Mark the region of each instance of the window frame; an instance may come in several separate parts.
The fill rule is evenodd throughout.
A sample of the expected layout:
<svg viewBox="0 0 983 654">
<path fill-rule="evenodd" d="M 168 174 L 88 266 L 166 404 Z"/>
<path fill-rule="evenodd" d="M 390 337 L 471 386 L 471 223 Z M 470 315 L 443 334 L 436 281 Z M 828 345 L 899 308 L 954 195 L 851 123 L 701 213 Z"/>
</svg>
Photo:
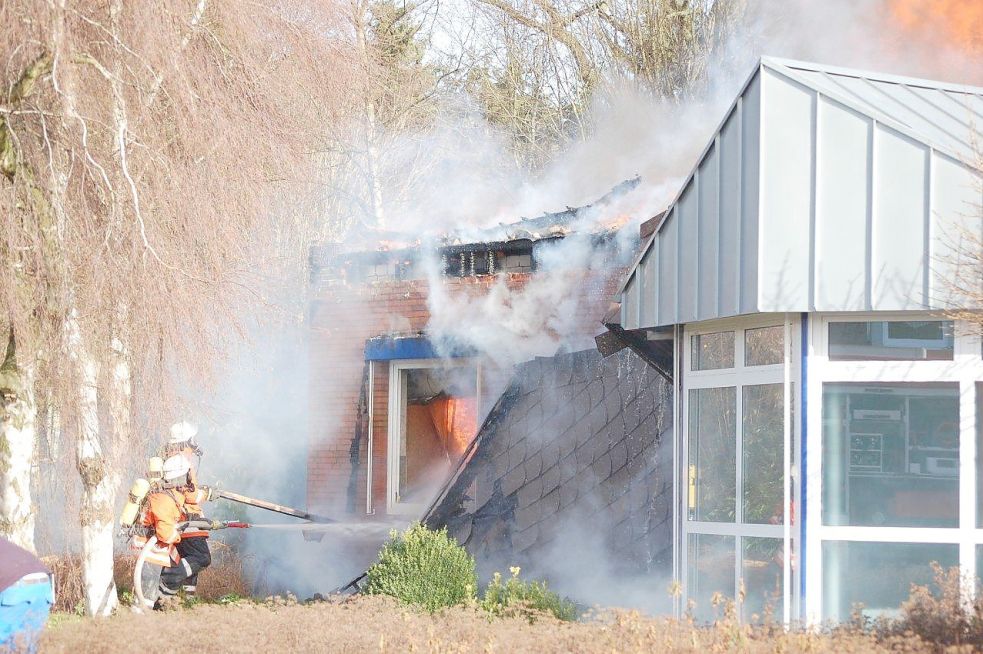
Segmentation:
<svg viewBox="0 0 983 654">
<path fill-rule="evenodd" d="M 422 516 L 430 500 L 419 502 L 400 502 L 398 496 L 400 472 L 399 445 L 406 428 L 406 378 L 403 373 L 413 370 L 467 367 L 473 367 L 476 375 L 476 413 L 481 416 L 481 371 L 480 362 L 473 358 L 453 358 L 451 359 L 409 359 L 391 360 L 389 363 L 386 468 L 386 509 L 388 515 L 397 515 Z"/>
<path fill-rule="evenodd" d="M 734 536 L 734 600 L 741 580 L 744 557 L 743 548 L 744 538 L 774 538 L 782 540 L 785 553 L 783 571 L 783 620 L 787 623 L 798 613 L 800 566 L 792 566 L 792 562 L 800 560 L 799 551 L 801 540 L 795 532 L 801 529 L 798 516 L 791 516 L 791 504 L 798 504 L 799 468 L 801 430 L 791 423 L 792 416 L 800 416 L 799 387 L 795 382 L 800 377 L 801 327 L 799 314 L 758 314 L 753 316 L 703 322 L 685 326 L 681 329 L 682 359 L 678 389 L 681 398 L 678 437 L 681 488 L 677 499 L 680 519 L 677 546 L 683 589 L 682 606 L 686 604 L 688 582 L 693 571 L 689 567 L 689 540 L 691 535 Z M 690 390 L 734 386 L 736 397 L 736 452 L 735 519 L 732 523 L 689 520 L 689 432 Z M 743 417 L 744 387 L 776 383 L 784 384 L 783 419 L 783 468 L 784 474 L 783 525 L 744 523 L 743 445 L 744 415 Z M 694 370 L 692 337 L 725 331 L 734 331 L 734 364 L 733 368 Z M 784 326 L 784 354 L 782 363 L 763 365 L 747 365 L 745 332 L 750 329 Z"/>
<path fill-rule="evenodd" d="M 806 388 L 807 416 L 806 496 L 809 506 L 806 514 L 805 615 L 807 622 L 817 625 L 828 616 L 823 616 L 823 543 L 827 541 L 860 541 L 864 542 L 953 544 L 958 546 L 960 567 L 963 573 L 976 574 L 976 545 L 983 545 L 983 528 L 976 528 L 977 508 L 976 485 L 977 429 L 976 384 L 983 381 L 983 363 L 979 333 L 964 321 L 955 320 L 952 360 L 902 361 L 855 360 L 833 361 L 829 359 L 829 324 L 837 322 L 887 322 L 922 320 L 953 320 L 951 317 L 931 312 L 866 312 L 862 313 L 809 313 L 808 336 L 808 372 Z M 825 385 L 833 383 L 940 383 L 959 384 L 959 519 L 956 527 L 914 527 L 828 526 L 823 524 L 823 396 Z"/>
</svg>

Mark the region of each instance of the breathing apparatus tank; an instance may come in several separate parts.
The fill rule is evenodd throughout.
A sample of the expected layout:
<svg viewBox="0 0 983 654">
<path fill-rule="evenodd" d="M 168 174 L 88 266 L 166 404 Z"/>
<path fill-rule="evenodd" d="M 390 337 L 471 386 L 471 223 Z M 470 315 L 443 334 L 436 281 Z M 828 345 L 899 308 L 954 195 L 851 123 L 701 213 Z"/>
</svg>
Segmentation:
<svg viewBox="0 0 983 654">
<path fill-rule="evenodd" d="M 139 478 L 135 480 L 130 489 L 127 503 L 124 505 L 120 519 L 120 527 L 127 528 L 133 526 L 139 514 L 141 506 L 150 488 L 150 482 L 143 478 Z"/>
<path fill-rule="evenodd" d="M 157 455 L 149 459 L 148 468 L 148 478 L 151 485 L 159 487 L 163 481 L 163 459 Z"/>
</svg>

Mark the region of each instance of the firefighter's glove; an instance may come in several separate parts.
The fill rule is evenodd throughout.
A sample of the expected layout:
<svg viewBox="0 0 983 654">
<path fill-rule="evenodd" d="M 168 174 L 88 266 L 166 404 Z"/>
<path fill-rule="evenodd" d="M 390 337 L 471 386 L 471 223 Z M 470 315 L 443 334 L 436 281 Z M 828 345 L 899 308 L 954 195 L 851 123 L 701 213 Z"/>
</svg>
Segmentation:
<svg viewBox="0 0 983 654">
<path fill-rule="evenodd" d="M 200 486 L 200 490 L 205 491 L 205 496 L 204 501 L 211 501 L 218 498 L 219 494 L 219 488 L 216 486 Z"/>
</svg>

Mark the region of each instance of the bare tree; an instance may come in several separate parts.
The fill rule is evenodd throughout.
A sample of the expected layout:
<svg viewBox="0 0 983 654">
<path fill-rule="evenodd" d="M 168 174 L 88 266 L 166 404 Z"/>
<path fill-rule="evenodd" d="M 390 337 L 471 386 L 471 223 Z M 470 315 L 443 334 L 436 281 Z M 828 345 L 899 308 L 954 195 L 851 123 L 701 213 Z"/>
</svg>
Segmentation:
<svg viewBox="0 0 983 654">
<path fill-rule="evenodd" d="M 983 143 L 980 139 L 979 131 L 974 129 L 972 136 L 972 154 L 963 158 L 961 171 L 964 177 L 967 200 L 955 216 L 948 216 L 949 224 L 937 228 L 939 241 L 935 248 L 938 253 L 931 266 L 931 273 L 935 279 L 939 297 L 933 298 L 939 305 L 953 307 L 946 312 L 954 319 L 963 321 L 969 325 L 976 325 L 978 333 L 983 334 L 983 252 Z"/>
<path fill-rule="evenodd" d="M 350 227 L 355 224 L 387 227 L 386 207 L 391 206 L 402 185 L 413 178 L 416 171 L 402 167 L 395 176 L 390 172 L 396 140 L 433 128 L 438 105 L 438 89 L 442 80 L 441 71 L 423 59 L 429 45 L 429 34 L 425 26 L 438 5 L 432 0 L 409 2 L 402 0 L 351 0 L 345 11 L 345 17 L 354 36 L 358 74 L 354 80 L 349 95 L 351 120 L 338 124 L 325 142 L 321 163 L 329 192 L 326 199 L 326 212 L 338 218 L 331 223 Z"/>
<path fill-rule="evenodd" d="M 630 84 L 660 100 L 676 103 L 702 98 L 709 90 L 709 69 L 711 62 L 724 56 L 725 45 L 746 12 L 745 1 L 716 2 L 704 0 L 472 0 L 472 5 L 481 25 L 478 36 L 464 49 L 471 49 L 465 87 L 481 101 L 489 119 L 512 135 L 517 156 L 533 168 L 543 163 L 572 138 L 582 138 L 593 131 L 587 105 L 596 94 L 614 84 Z"/>
<path fill-rule="evenodd" d="M 243 306 L 260 299 L 262 274 L 277 261 L 284 224 L 272 218 L 287 215 L 288 228 L 298 223 L 286 199 L 309 193 L 317 147 L 327 123 L 344 120 L 344 91 L 354 77 L 352 36 L 333 4 L 284 0 L 267 4 L 197 1 L 145 3 L 11 0 L 0 6 L 0 40 L 4 45 L 0 115 L 0 170 L 6 179 L 0 190 L 0 287 L 9 342 L 3 376 L 0 443 L 13 453 L 4 460 L 2 494 L 0 527 L 29 545 L 30 520 L 10 507 L 31 505 L 24 483 L 35 443 L 33 389 L 42 389 L 57 414 L 62 438 L 73 439 L 82 489 L 81 544 L 89 614 L 103 615 L 117 602 L 112 579 L 113 530 L 120 459 L 132 437 L 129 419 L 137 402 L 140 414 L 166 419 L 183 379 L 206 377 L 220 350 L 216 332 L 234 330 Z M 139 377 L 138 394 L 130 382 Z"/>
</svg>

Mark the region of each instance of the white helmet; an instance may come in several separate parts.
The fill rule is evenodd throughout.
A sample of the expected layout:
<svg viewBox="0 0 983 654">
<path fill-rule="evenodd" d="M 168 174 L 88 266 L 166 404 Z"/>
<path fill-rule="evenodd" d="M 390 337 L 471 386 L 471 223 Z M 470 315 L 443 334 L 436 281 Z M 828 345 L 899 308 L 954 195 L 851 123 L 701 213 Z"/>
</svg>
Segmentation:
<svg viewBox="0 0 983 654">
<path fill-rule="evenodd" d="M 170 428 L 170 436 L 168 442 L 170 445 L 182 444 L 191 440 L 197 435 L 198 429 L 196 425 L 186 421 L 181 421 L 173 424 Z"/>
<path fill-rule="evenodd" d="M 186 478 L 190 470 L 190 465 L 187 459 L 184 455 L 178 454 L 168 458 L 163 462 L 162 476 L 165 483 L 170 483 L 182 481 Z"/>
</svg>

